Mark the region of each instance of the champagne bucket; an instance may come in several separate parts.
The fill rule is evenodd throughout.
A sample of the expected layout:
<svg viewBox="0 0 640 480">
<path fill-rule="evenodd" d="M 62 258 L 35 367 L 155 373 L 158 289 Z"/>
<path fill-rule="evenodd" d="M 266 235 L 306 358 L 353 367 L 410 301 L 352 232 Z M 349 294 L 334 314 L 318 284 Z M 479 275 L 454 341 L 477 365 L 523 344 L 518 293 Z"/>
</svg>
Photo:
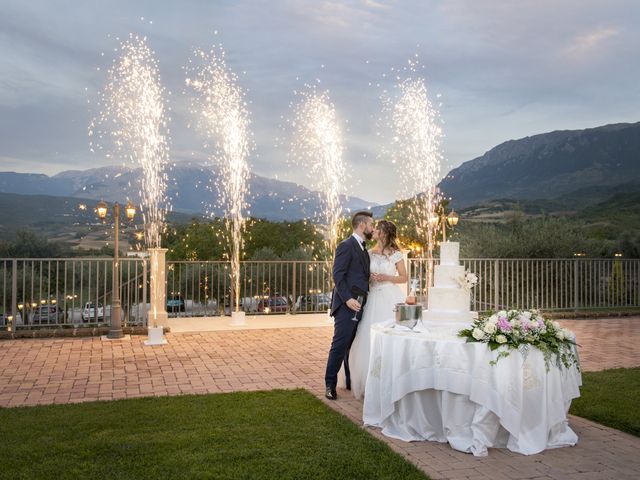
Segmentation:
<svg viewBox="0 0 640 480">
<path fill-rule="evenodd" d="M 422 316 L 422 305 L 419 304 L 415 305 L 410 305 L 403 303 L 397 303 L 394 310 L 395 314 L 395 323 L 399 325 L 407 327 L 413 329 Z"/>
</svg>

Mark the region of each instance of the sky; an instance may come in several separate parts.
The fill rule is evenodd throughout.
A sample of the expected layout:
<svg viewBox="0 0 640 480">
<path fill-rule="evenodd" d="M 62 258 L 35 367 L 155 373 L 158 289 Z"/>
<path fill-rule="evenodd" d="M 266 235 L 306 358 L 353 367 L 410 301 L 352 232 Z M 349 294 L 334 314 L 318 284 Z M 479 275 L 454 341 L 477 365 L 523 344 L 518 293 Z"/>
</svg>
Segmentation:
<svg viewBox="0 0 640 480">
<path fill-rule="evenodd" d="M 553 130 L 586 128 L 612 123 L 640 121 L 640 4 L 637 0 L 537 0 L 297 1 L 292 0 L 216 1 L 120 1 L 2 0 L 0 23 L 0 170 L 53 175 L 65 170 L 81 170 L 123 162 L 89 150 L 88 126 L 95 114 L 95 104 L 120 41 L 132 33 L 147 37 L 148 45 L 154 50 L 170 110 L 171 162 L 205 161 L 208 153 L 198 132 L 188 127 L 191 121 L 183 69 L 194 49 L 208 50 L 214 44 L 222 43 L 229 66 L 246 92 L 255 148 L 249 161 L 253 173 L 310 186 L 304 169 L 287 163 L 286 137 L 286 119 L 291 117 L 291 104 L 304 84 L 316 82 L 319 88 L 328 90 L 343 131 L 344 161 L 351 177 L 343 186 L 343 193 L 384 204 L 402 196 L 403 174 L 385 156 L 377 120 L 382 108 L 380 94 L 398 82 L 391 72 L 418 57 L 430 97 L 439 106 L 442 129 L 442 174 L 503 142 Z"/>
</svg>

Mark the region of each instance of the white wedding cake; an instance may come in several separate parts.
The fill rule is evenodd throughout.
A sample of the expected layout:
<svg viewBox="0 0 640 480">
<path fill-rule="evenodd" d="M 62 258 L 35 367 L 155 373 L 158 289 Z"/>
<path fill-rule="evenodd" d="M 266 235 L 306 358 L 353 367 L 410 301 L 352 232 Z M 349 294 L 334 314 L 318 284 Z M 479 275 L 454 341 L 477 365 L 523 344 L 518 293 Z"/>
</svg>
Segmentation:
<svg viewBox="0 0 640 480">
<path fill-rule="evenodd" d="M 428 288 L 428 295 L 427 310 L 423 312 L 423 320 L 430 322 L 449 322 L 470 324 L 477 316 L 477 312 L 470 311 L 470 289 L 462 287 L 466 282 L 466 274 L 464 266 L 459 264 L 459 242 L 445 242 L 440 245 L 440 264 L 435 266 L 434 275 L 434 286 Z"/>
</svg>

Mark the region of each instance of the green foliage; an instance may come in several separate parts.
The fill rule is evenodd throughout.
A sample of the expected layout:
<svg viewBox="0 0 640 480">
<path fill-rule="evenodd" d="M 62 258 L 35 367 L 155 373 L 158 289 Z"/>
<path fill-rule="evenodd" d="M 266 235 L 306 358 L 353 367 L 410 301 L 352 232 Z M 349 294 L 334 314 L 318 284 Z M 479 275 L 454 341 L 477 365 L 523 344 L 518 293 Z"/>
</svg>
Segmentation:
<svg viewBox="0 0 640 480">
<path fill-rule="evenodd" d="M 623 271 L 621 260 L 615 260 L 613 263 L 612 272 L 609 283 L 609 299 L 615 304 L 623 304 L 626 299 L 626 280 Z"/>
<path fill-rule="evenodd" d="M 222 260 L 226 249 L 225 228 L 223 222 L 219 219 L 210 222 L 202 223 L 195 217 L 190 224 L 184 225 L 177 225 L 172 228 L 168 228 L 162 240 L 162 245 L 168 249 L 167 256 L 167 260 Z"/>
<path fill-rule="evenodd" d="M 640 411 L 637 407 L 638 399 L 640 395 L 640 368 L 631 368 L 627 369 L 614 369 L 596 372 L 582 372 L 583 384 L 581 388 L 581 397 L 574 400 L 571 406 L 570 413 L 640 437 Z"/>
<path fill-rule="evenodd" d="M 572 258 L 575 253 L 583 253 L 590 257 L 600 256 L 602 252 L 602 242 L 584 235 L 583 224 L 563 218 L 545 217 L 537 219 L 527 219 L 516 215 L 511 217 L 507 224 L 463 223 L 457 228 L 456 237 L 461 243 L 461 256 L 467 258 Z"/>
<path fill-rule="evenodd" d="M 640 192 L 636 191 L 634 192 L 622 192 L 614 195 L 602 202 L 588 207 L 583 210 L 579 213 L 578 218 L 589 224 L 590 233 L 602 239 L 617 240 L 626 232 L 637 235 L 640 230 L 640 210 L 637 205 L 640 205 Z"/>
<path fill-rule="evenodd" d="M 29 230 L 18 230 L 14 241 L 0 241 L 0 258 L 56 258 L 72 256 L 69 247 L 64 247 L 58 243 L 49 242 L 45 237 L 40 236 Z"/>
<path fill-rule="evenodd" d="M 424 474 L 382 442 L 304 390 L 252 392 L 209 395 L 148 398 L 107 402 L 0 409 L 0 436 L 4 445 L 0 452 L 3 479 L 36 478 L 76 479 L 81 478 L 148 478 L 161 479 L 192 478 L 249 479 L 380 479 L 385 478 L 426 479 Z"/>
<path fill-rule="evenodd" d="M 290 222 L 272 222 L 265 220 L 249 219 L 244 236 L 243 260 L 283 260 L 323 258 L 325 251 L 321 235 L 315 231 L 315 227 L 306 221 Z M 227 242 L 226 227 L 221 219 L 205 222 L 194 219 L 189 225 L 178 225 L 173 228 L 169 229 L 163 240 L 163 244 L 168 250 L 167 258 L 171 260 L 226 260 Z"/>
<path fill-rule="evenodd" d="M 284 260 L 303 259 L 298 257 L 303 256 L 306 260 L 310 253 L 312 258 L 322 258 L 325 254 L 322 236 L 316 231 L 315 226 L 306 221 L 288 222 L 274 222 L 258 219 L 252 219 L 247 226 L 245 245 L 245 258 L 256 260 L 280 259 Z M 265 255 L 265 248 L 270 249 L 275 258 L 259 258 L 255 256 Z"/>
<path fill-rule="evenodd" d="M 424 239 L 419 236 L 412 214 L 412 200 L 402 200 L 400 201 L 396 201 L 387 211 L 384 217 L 387 220 L 391 221 L 396 225 L 398 232 L 398 238 L 402 245 L 419 244 L 424 244 Z"/>
</svg>

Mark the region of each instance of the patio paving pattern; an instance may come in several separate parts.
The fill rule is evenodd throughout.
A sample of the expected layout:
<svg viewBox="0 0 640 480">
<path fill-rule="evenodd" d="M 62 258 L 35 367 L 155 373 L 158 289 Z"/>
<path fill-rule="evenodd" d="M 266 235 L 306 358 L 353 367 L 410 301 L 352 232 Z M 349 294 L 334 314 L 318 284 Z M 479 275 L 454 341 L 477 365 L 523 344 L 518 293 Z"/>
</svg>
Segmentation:
<svg viewBox="0 0 640 480">
<path fill-rule="evenodd" d="M 144 336 L 133 336 L 125 340 L 105 341 L 97 337 L 7 340 L 0 342 L 0 407 L 9 407 L 155 396 L 261 390 L 280 388 L 305 388 L 320 398 L 328 405 L 360 425 L 362 403 L 349 397 L 349 392 L 339 391 L 339 399 L 333 402 L 323 399 L 323 376 L 333 329 L 330 325 L 310 328 L 275 328 L 263 330 L 241 330 L 167 334 L 168 344 L 163 346 L 144 346 Z M 370 433 L 390 445 L 393 449 L 418 466 L 434 479 L 640 479 L 640 439 L 577 417 L 570 417 L 570 424 L 580 438 L 578 446 L 546 451 L 537 455 L 525 456 L 498 449 L 491 449 L 487 458 L 477 458 L 451 449 L 448 445 L 431 442 L 408 443 L 383 437 L 377 429 L 367 428 Z M 640 366 L 640 317 L 589 320 L 564 320 L 562 325 L 576 332 L 583 371 Z"/>
</svg>

